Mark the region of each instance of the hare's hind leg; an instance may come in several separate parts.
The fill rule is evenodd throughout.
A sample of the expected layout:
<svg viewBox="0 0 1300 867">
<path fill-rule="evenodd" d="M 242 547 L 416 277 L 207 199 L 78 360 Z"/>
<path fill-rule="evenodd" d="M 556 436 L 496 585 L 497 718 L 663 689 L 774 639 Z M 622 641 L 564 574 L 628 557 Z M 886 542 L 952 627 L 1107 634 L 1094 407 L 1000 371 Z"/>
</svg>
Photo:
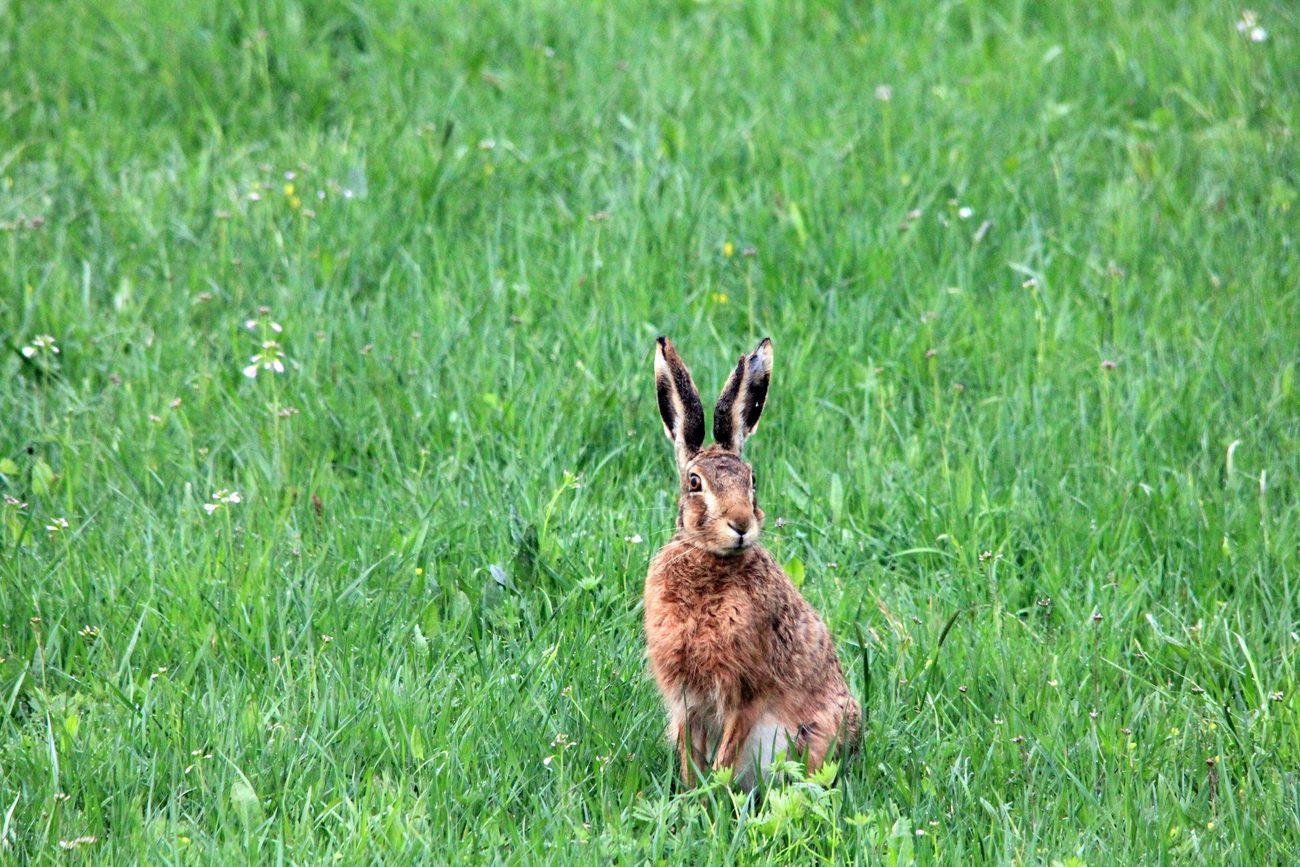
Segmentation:
<svg viewBox="0 0 1300 867">
<path fill-rule="evenodd" d="M 833 746 L 841 758 L 846 758 L 856 751 L 860 737 L 860 712 L 856 703 L 849 699 L 838 713 L 825 715 L 822 719 L 801 726 L 796 743 L 806 751 L 807 768 L 811 771 L 820 768 Z"/>
<path fill-rule="evenodd" d="M 829 751 L 835 735 L 833 731 L 826 731 L 826 727 L 815 723 L 809 723 L 801 726 L 797 742 L 805 759 L 807 768 L 810 773 L 821 767 Z"/>
</svg>

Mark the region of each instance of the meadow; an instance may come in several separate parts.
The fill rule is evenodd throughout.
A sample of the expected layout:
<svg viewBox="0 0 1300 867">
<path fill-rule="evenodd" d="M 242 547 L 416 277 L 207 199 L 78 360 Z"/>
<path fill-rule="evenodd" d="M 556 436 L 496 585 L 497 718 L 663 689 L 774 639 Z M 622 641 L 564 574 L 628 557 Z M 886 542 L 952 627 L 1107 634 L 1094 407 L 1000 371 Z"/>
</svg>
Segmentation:
<svg viewBox="0 0 1300 867">
<path fill-rule="evenodd" d="M 1289 2 L 932 2 L 397 3 L 309 0 L 0 0 L 0 863 L 751 863 L 1280 864 L 1300 859 L 1300 383 L 1300 12 Z M 641 638 L 640 592 L 649 559 L 673 532 L 676 470 L 655 409 L 651 354 L 658 334 L 671 335 L 710 403 L 739 354 L 770 334 L 776 365 L 763 425 L 748 447 L 768 521 L 764 540 L 826 619 L 866 716 L 862 753 L 831 777 L 790 771 L 762 794 L 678 784 Z"/>
</svg>

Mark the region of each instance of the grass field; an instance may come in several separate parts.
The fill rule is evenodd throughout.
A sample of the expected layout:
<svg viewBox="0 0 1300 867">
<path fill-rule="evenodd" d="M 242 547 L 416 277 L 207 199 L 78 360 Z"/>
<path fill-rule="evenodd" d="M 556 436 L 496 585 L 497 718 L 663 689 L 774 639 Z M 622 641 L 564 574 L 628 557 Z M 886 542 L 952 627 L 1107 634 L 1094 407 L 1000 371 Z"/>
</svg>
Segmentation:
<svg viewBox="0 0 1300 867">
<path fill-rule="evenodd" d="M 0 0 L 0 539 L 0 863 L 386 862 L 1278 864 L 1300 854 L 1300 382 L 1300 13 L 1288 2 L 1258 2 L 1253 22 L 1228 2 L 651 3 L 397 4 L 393 1 Z M 655 335 L 671 335 L 710 398 L 741 351 L 771 334 L 776 360 L 772 398 L 751 448 L 771 547 L 826 618 L 867 715 L 863 753 L 838 778 L 783 783 L 762 797 L 678 786 L 641 640 L 640 595 L 647 562 L 672 531 L 676 474 L 653 402 L 652 349 Z"/>
</svg>

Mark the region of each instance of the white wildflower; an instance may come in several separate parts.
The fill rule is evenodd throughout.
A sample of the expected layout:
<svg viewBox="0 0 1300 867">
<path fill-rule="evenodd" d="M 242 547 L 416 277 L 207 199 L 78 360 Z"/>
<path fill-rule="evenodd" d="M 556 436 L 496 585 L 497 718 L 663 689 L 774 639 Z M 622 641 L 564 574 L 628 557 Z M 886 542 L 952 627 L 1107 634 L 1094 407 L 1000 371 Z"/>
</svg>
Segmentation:
<svg viewBox="0 0 1300 867">
<path fill-rule="evenodd" d="M 260 318 L 249 318 L 243 321 L 244 328 L 251 332 L 259 332 L 264 327 L 268 328 L 273 332 L 278 334 L 282 332 L 283 328 L 281 324 L 272 320 L 266 320 L 265 322 Z M 268 311 L 266 307 L 259 308 L 259 313 L 264 313 Z"/>
<path fill-rule="evenodd" d="M 1237 31 L 1252 42 L 1259 43 L 1264 42 L 1268 36 L 1267 30 L 1259 25 L 1257 13 L 1252 10 L 1243 10 L 1241 17 L 1236 25 Z"/>
<path fill-rule="evenodd" d="M 91 845 L 97 842 L 97 837 L 90 835 L 83 835 L 70 840 L 60 840 L 58 845 L 65 850 L 73 850 L 81 846 Z"/>
<path fill-rule="evenodd" d="M 220 489 L 212 495 L 212 502 L 203 504 L 204 511 L 211 516 L 223 507 L 241 503 L 242 501 L 241 495 L 236 491 L 232 491 L 227 489 Z"/>
<path fill-rule="evenodd" d="M 23 346 L 21 349 L 23 356 L 30 359 L 40 354 L 58 355 L 60 351 L 53 336 L 46 334 L 42 334 L 33 338 L 31 344 Z"/>
<path fill-rule="evenodd" d="M 255 378 L 261 370 L 268 370 L 278 374 L 285 372 L 283 360 L 285 356 L 278 341 L 272 340 L 264 340 L 261 345 L 261 352 L 250 357 L 250 364 L 243 369 L 243 375 L 249 378 Z"/>
</svg>

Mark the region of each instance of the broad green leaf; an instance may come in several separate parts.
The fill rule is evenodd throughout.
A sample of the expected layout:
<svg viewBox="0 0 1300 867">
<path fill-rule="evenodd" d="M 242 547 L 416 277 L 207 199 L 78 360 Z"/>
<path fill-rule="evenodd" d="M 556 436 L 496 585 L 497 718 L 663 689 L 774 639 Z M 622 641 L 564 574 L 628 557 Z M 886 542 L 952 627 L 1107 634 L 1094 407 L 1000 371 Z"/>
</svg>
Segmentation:
<svg viewBox="0 0 1300 867">
<path fill-rule="evenodd" d="M 263 817 L 263 808 L 256 792 L 249 781 L 241 773 L 231 785 L 230 794 L 231 807 L 247 827 L 260 823 Z"/>
<path fill-rule="evenodd" d="M 58 479 L 51 466 L 43 459 L 38 457 L 33 464 L 32 473 L 32 489 L 34 494 L 41 497 L 48 496 L 52 491 Z"/>
<path fill-rule="evenodd" d="M 795 587 L 802 587 L 805 577 L 805 567 L 801 559 L 796 557 L 788 561 L 784 564 L 784 568 L 791 581 Z"/>
<path fill-rule="evenodd" d="M 844 498 L 844 489 L 841 476 L 837 473 L 833 473 L 831 477 L 828 497 L 831 521 L 834 523 L 838 521 L 842 513 Z"/>
<path fill-rule="evenodd" d="M 794 202 L 790 202 L 787 208 L 786 214 L 791 226 L 796 234 L 800 246 L 805 246 L 808 240 L 808 234 L 802 214 L 798 204 Z"/>
</svg>

